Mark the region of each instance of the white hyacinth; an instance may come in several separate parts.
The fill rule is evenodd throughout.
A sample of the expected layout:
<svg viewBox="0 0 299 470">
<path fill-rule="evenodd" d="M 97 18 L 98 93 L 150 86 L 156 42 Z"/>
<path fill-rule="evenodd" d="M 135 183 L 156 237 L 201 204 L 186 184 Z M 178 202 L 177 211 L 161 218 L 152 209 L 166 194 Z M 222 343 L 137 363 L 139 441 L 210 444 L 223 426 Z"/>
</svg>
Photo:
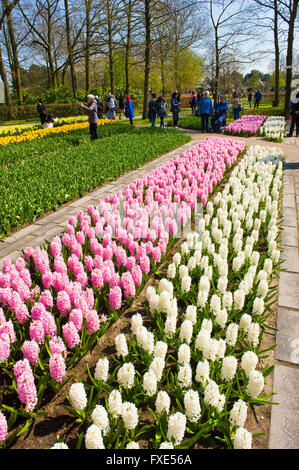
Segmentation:
<svg viewBox="0 0 299 470">
<path fill-rule="evenodd" d="M 100 429 L 101 430 L 103 435 L 105 436 L 109 431 L 110 430 L 109 421 L 108 415 L 106 409 L 101 405 L 96 405 L 93 411 L 91 416 L 93 424 L 97 425 Z"/>
<path fill-rule="evenodd" d="M 167 278 L 170 279 L 174 279 L 176 275 L 176 265 L 173 263 L 172 263 L 168 265 L 167 274 Z"/>
<path fill-rule="evenodd" d="M 138 449 L 140 448 L 138 443 L 134 441 L 132 441 L 128 443 L 126 447 L 126 449 Z"/>
<path fill-rule="evenodd" d="M 161 380 L 163 372 L 163 370 L 165 366 L 165 361 L 163 358 L 159 357 L 154 357 L 150 365 L 149 370 L 150 371 L 152 371 L 155 375 L 158 382 Z"/>
<path fill-rule="evenodd" d="M 245 313 L 245 314 L 242 315 L 240 319 L 239 326 L 240 331 L 242 331 L 247 332 L 252 320 L 251 316 Z"/>
<path fill-rule="evenodd" d="M 190 291 L 192 279 L 191 278 L 189 275 L 187 275 L 181 278 L 181 291 L 184 293 L 186 293 Z"/>
<path fill-rule="evenodd" d="M 215 320 L 216 322 L 222 329 L 225 328 L 225 327 L 227 320 L 228 315 L 227 314 L 226 308 L 222 308 L 224 309 L 218 310 L 220 311 L 215 314 Z"/>
<path fill-rule="evenodd" d="M 203 350 L 203 358 L 211 361 L 215 361 L 216 359 L 217 350 L 218 346 L 218 341 L 214 338 L 209 338 Z"/>
<path fill-rule="evenodd" d="M 97 363 L 96 366 L 95 370 L 94 377 L 96 380 L 100 380 L 107 381 L 109 369 L 109 362 L 107 358 L 100 358 Z"/>
<path fill-rule="evenodd" d="M 158 341 L 155 346 L 154 351 L 154 357 L 158 357 L 164 360 L 165 360 L 166 355 L 168 347 L 167 343 L 166 343 L 162 341 Z"/>
<path fill-rule="evenodd" d="M 245 296 L 245 294 L 243 290 L 239 289 L 234 292 L 234 305 L 237 310 L 242 310 L 244 306 Z"/>
<path fill-rule="evenodd" d="M 119 333 L 115 338 L 116 356 L 125 358 L 128 354 L 128 348 L 126 338 L 124 334 L 123 333 Z"/>
<path fill-rule="evenodd" d="M 257 295 L 263 298 L 263 300 L 266 296 L 268 292 L 268 284 L 266 280 L 260 280 L 259 285 L 258 283 Z"/>
<path fill-rule="evenodd" d="M 169 308 L 169 304 L 170 304 L 172 299 L 172 295 L 167 291 L 162 291 L 159 297 L 159 310 L 164 313 L 167 313 L 167 311 Z"/>
<path fill-rule="evenodd" d="M 167 291 L 170 295 L 172 299 L 173 296 L 173 286 L 172 282 L 168 281 L 168 280 L 164 278 L 159 281 L 158 290 L 160 295 L 163 291 Z"/>
<path fill-rule="evenodd" d="M 193 326 L 194 325 L 195 325 L 197 321 L 197 310 L 196 306 L 192 305 L 188 305 L 187 309 L 186 310 L 186 319 L 191 321 Z"/>
<path fill-rule="evenodd" d="M 232 381 L 236 373 L 237 367 L 238 362 L 235 356 L 227 356 L 223 358 L 222 362 L 221 375 L 221 379 L 224 381 Z"/>
<path fill-rule="evenodd" d="M 247 336 L 249 343 L 253 345 L 255 347 L 258 345 L 259 341 L 259 337 L 260 327 L 258 323 L 256 323 L 252 322 L 249 327 L 248 329 Z"/>
<path fill-rule="evenodd" d="M 108 408 L 109 412 L 113 417 L 117 417 L 121 415 L 122 409 L 122 398 L 120 392 L 114 388 L 109 395 L 108 400 Z"/>
<path fill-rule="evenodd" d="M 169 395 L 164 391 L 159 391 L 157 395 L 155 403 L 156 411 L 160 416 L 164 410 L 165 412 L 166 410 L 166 414 L 168 414 L 170 409 L 170 405 L 171 403 Z"/>
<path fill-rule="evenodd" d="M 252 443 L 252 434 L 244 428 L 243 427 L 239 427 L 236 431 L 233 442 L 233 445 L 234 449 L 251 449 Z"/>
<path fill-rule="evenodd" d="M 225 340 L 228 345 L 231 346 L 235 346 L 238 336 L 238 324 L 232 323 L 230 323 L 227 328 L 226 332 L 226 336 Z"/>
<path fill-rule="evenodd" d="M 62 442 L 58 442 L 54 444 L 50 449 L 67 449 L 69 448 L 68 445 Z"/>
<path fill-rule="evenodd" d="M 222 298 L 222 305 L 227 309 L 231 309 L 233 302 L 233 297 L 231 292 L 229 291 L 227 292 L 225 292 Z"/>
<path fill-rule="evenodd" d="M 146 290 L 146 298 L 148 302 L 149 302 L 151 298 L 155 295 L 156 295 L 156 292 L 154 287 L 152 286 L 148 286 Z"/>
<path fill-rule="evenodd" d="M 178 380 L 180 388 L 188 388 L 192 386 L 192 370 L 190 365 L 185 363 L 183 366 L 180 366 L 178 374 Z"/>
<path fill-rule="evenodd" d="M 173 263 L 176 265 L 174 266 L 179 266 L 181 261 L 181 256 L 179 252 L 176 252 L 173 257 Z"/>
<path fill-rule="evenodd" d="M 197 303 L 198 307 L 203 308 L 205 305 L 208 299 L 208 291 L 204 291 L 200 290 L 198 292 Z"/>
<path fill-rule="evenodd" d="M 131 363 L 126 363 L 118 370 L 117 375 L 117 382 L 125 388 L 131 389 L 134 385 L 135 369 L 133 364 Z"/>
<path fill-rule="evenodd" d="M 239 399 L 239 400 L 235 402 L 232 409 L 230 412 L 229 420 L 232 427 L 243 427 L 245 423 L 247 416 L 247 406 L 245 402 L 243 400 Z"/>
<path fill-rule="evenodd" d="M 204 397 L 204 401 L 207 406 L 212 406 L 217 407 L 219 403 L 220 398 L 219 387 L 216 383 L 215 381 L 211 380 L 210 379 L 205 388 Z"/>
<path fill-rule="evenodd" d="M 250 397 L 256 398 L 262 391 L 264 387 L 264 378 L 261 372 L 260 372 L 256 370 L 252 370 L 249 375 L 249 380 L 246 389 L 246 391 Z"/>
<path fill-rule="evenodd" d="M 135 429 L 138 423 L 138 411 L 136 407 L 133 403 L 127 402 L 123 402 L 122 407 L 122 411 L 121 415 L 124 422 L 124 425 L 126 429 Z"/>
<path fill-rule="evenodd" d="M 105 449 L 104 445 L 102 435 L 100 428 L 97 425 L 93 424 L 87 429 L 85 436 L 85 445 L 86 449 Z"/>
<path fill-rule="evenodd" d="M 186 265 L 180 265 L 179 268 L 179 275 L 180 279 L 181 279 L 186 276 L 188 276 L 189 273 L 188 268 Z"/>
<path fill-rule="evenodd" d="M 79 382 L 81 383 L 75 383 L 71 385 L 69 392 L 69 397 L 72 405 L 76 410 L 83 411 L 85 408 L 87 404 L 87 397 L 85 389 L 83 383 Z"/>
<path fill-rule="evenodd" d="M 186 318 L 181 325 L 180 334 L 180 338 L 181 342 L 185 342 L 188 344 L 190 344 L 193 332 L 193 326 L 191 320 L 187 320 Z"/>
<path fill-rule="evenodd" d="M 177 412 L 169 417 L 168 425 L 167 438 L 170 442 L 171 441 L 173 440 L 175 445 L 178 445 L 183 440 L 185 432 L 186 426 L 186 417 L 183 413 Z"/>
<path fill-rule="evenodd" d="M 143 377 L 143 388 L 146 394 L 147 395 L 151 397 L 151 396 L 155 395 L 155 394 L 157 390 L 157 379 L 155 374 L 153 370 L 149 370 L 149 372 L 146 372 Z"/>
<path fill-rule="evenodd" d="M 199 382 L 203 384 L 204 385 L 209 379 L 209 372 L 210 374 L 209 366 L 209 362 L 206 360 L 202 361 L 199 361 L 196 368 L 196 374 L 195 378 L 196 382 Z"/>
<path fill-rule="evenodd" d="M 189 364 L 190 362 L 191 353 L 190 348 L 186 343 L 184 343 L 179 347 L 178 354 L 178 362 L 180 365 L 184 365 L 185 363 Z"/>
<path fill-rule="evenodd" d="M 188 419 L 192 422 L 196 422 L 200 419 L 201 413 L 201 408 L 200 403 L 199 396 L 198 392 L 193 390 L 188 390 L 184 396 L 184 402 L 185 412 Z"/>
<path fill-rule="evenodd" d="M 210 340 L 210 334 L 208 330 L 202 329 L 198 334 L 196 338 L 195 345 L 196 349 L 200 350 L 198 351 L 203 351 L 207 346 L 207 345 Z"/>
<path fill-rule="evenodd" d="M 167 317 L 164 327 L 164 331 L 166 336 L 169 338 L 175 334 L 176 332 L 176 318 L 174 317 Z"/>
<path fill-rule="evenodd" d="M 172 443 L 170 442 L 162 442 L 159 447 L 159 449 L 174 449 L 174 447 Z"/>
<path fill-rule="evenodd" d="M 131 319 L 131 329 L 132 333 L 136 335 L 137 329 L 143 326 L 143 322 L 142 317 L 139 313 L 137 313 L 133 315 Z M 152 295 L 156 296 L 155 291 L 154 289 L 154 294 Z"/>
<path fill-rule="evenodd" d="M 257 355 L 252 351 L 246 351 L 243 355 L 241 361 L 241 367 L 245 372 L 246 376 L 249 377 L 250 373 L 256 368 L 256 364 L 257 366 L 259 360 Z"/>
</svg>

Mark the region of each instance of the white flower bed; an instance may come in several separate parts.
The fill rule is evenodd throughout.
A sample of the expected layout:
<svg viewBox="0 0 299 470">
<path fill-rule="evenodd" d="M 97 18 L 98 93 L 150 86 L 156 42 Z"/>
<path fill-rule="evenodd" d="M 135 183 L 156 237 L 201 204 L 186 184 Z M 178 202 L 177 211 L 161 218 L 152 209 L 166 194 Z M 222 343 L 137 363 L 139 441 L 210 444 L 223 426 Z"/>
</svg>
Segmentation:
<svg viewBox="0 0 299 470">
<path fill-rule="evenodd" d="M 262 135 L 268 140 L 278 141 L 282 141 L 284 139 L 285 131 L 285 124 L 286 126 L 285 118 L 281 116 L 274 116 L 272 117 L 268 117 L 264 124 L 260 127 L 259 132 Z"/>
<path fill-rule="evenodd" d="M 144 319 L 138 312 L 132 316 L 130 331 L 115 338 L 115 353 L 112 359 L 100 358 L 93 375 L 89 370 L 90 383 L 85 383 L 85 391 L 72 385 L 69 398 L 71 404 L 81 406 L 71 411 L 86 425 L 85 448 L 139 448 L 138 438 L 146 433 L 150 435 L 148 448 L 191 448 L 197 442 L 217 433 L 217 438 L 228 448 L 247 449 L 252 447 L 252 433 L 245 428 L 249 403 L 265 404 L 270 396 L 261 397 L 267 375 L 272 371 L 272 367 L 259 368 L 260 345 L 275 290 L 270 283 L 280 264 L 278 200 L 282 183 L 282 162 L 277 165 L 261 161 L 277 149 L 256 146 L 250 149 L 232 173 L 222 192 L 216 195 L 213 202 L 208 202 L 204 218 L 200 220 L 196 231 L 189 233 L 179 252 L 175 254 L 167 269 L 167 278 L 161 278 L 157 287 L 149 286 L 146 292 L 147 305 L 146 310 L 152 325 L 144 326 Z M 82 406 L 87 403 L 83 412 Z"/>
</svg>

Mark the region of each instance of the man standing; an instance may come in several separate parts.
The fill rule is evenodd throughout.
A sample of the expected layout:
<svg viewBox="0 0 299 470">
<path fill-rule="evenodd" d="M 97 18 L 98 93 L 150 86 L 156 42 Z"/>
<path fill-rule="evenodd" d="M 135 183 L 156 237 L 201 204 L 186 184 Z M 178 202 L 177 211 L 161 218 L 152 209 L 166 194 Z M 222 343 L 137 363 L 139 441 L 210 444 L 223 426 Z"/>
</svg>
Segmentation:
<svg viewBox="0 0 299 470">
<path fill-rule="evenodd" d="M 86 107 L 83 103 L 79 103 L 79 106 L 83 108 L 87 112 L 88 116 L 89 125 L 90 129 L 91 141 L 99 139 L 98 130 L 97 128 L 98 124 L 98 119 L 99 121 L 98 114 L 97 103 L 95 99 L 94 95 L 88 95 L 87 98 L 88 102 Z"/>
<path fill-rule="evenodd" d="M 151 123 L 152 127 L 155 127 L 155 123 L 157 111 L 156 96 L 156 94 L 152 92 L 151 97 L 152 97 L 150 101 L 149 102 L 149 114 L 148 112 L 149 119 Z"/>
<path fill-rule="evenodd" d="M 261 100 L 262 98 L 262 94 L 260 90 L 258 90 L 255 94 L 255 101 L 254 108 L 258 108 Z"/>
<path fill-rule="evenodd" d="M 46 107 L 43 99 L 41 97 L 37 105 L 37 111 L 40 116 L 41 124 L 42 126 L 45 123 L 46 119 Z"/>
<path fill-rule="evenodd" d="M 124 100 L 124 94 L 122 91 L 119 97 L 119 118 L 121 121 L 121 116 L 122 112 L 124 112 L 125 105 Z"/>
<path fill-rule="evenodd" d="M 211 121 L 212 131 L 217 133 L 221 131 L 221 127 L 224 120 L 226 119 L 229 107 L 229 103 L 230 102 L 226 101 L 225 96 L 221 96 L 219 102 L 215 104 L 214 109 L 215 114 L 214 115 L 211 119 Z"/>
</svg>

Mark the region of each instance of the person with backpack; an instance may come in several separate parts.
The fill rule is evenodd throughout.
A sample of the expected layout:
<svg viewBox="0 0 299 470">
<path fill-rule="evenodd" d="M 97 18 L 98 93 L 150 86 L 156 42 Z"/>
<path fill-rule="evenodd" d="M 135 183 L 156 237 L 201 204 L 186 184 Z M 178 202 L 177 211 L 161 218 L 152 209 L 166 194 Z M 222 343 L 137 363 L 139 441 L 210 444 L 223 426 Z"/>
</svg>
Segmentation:
<svg viewBox="0 0 299 470">
<path fill-rule="evenodd" d="M 189 104 L 191 108 L 192 113 L 192 117 L 195 113 L 195 112 L 197 105 L 197 97 L 194 91 L 192 91 L 192 94 L 190 99 Z"/>
<path fill-rule="evenodd" d="M 125 109 L 124 113 L 127 118 L 129 118 L 131 126 L 132 125 L 133 125 L 134 112 L 133 109 L 133 104 L 129 95 L 127 95 L 126 98 Z"/>
<path fill-rule="evenodd" d="M 179 101 L 180 96 L 176 90 L 172 95 L 171 102 L 171 110 L 173 118 L 173 128 L 175 129 L 179 128 L 177 126 L 179 117 L 179 113 L 180 99 Z"/>
<path fill-rule="evenodd" d="M 299 88 L 297 88 L 293 93 L 291 98 L 290 107 L 292 119 L 291 122 L 290 130 L 286 137 L 292 137 L 294 131 L 295 125 L 296 127 L 296 137 L 299 137 Z"/>
<path fill-rule="evenodd" d="M 122 112 L 124 112 L 125 107 L 124 98 L 124 94 L 122 91 L 121 93 L 118 100 L 119 106 L 119 120 L 121 120 L 121 116 Z"/>
<path fill-rule="evenodd" d="M 156 94 L 152 92 L 151 97 L 152 97 L 150 101 L 149 102 L 149 109 L 148 116 L 151 123 L 152 127 L 155 127 L 155 123 L 157 112 L 157 105 Z"/>
<path fill-rule="evenodd" d="M 87 112 L 90 130 L 91 141 L 99 139 L 98 130 L 97 125 L 98 127 L 98 123 L 99 117 L 98 119 L 97 103 L 95 99 L 95 96 L 90 94 L 87 97 L 88 102 L 86 107 L 83 103 L 79 103 L 79 106 L 85 110 Z"/>
<path fill-rule="evenodd" d="M 202 98 L 200 99 L 198 109 L 198 113 L 200 114 L 201 118 L 201 131 L 204 132 L 209 132 L 209 117 L 210 115 L 213 111 L 213 105 L 212 100 L 209 96 L 209 91 L 205 91 Z"/>
<path fill-rule="evenodd" d="M 163 96 L 159 96 L 157 100 L 157 114 L 160 119 L 160 127 L 165 128 L 164 118 L 167 116 L 167 104 L 164 99 Z"/>
<path fill-rule="evenodd" d="M 106 118 L 108 119 L 115 120 L 116 104 L 116 102 L 112 94 L 110 92 L 107 97 L 107 106 L 108 110 L 106 113 Z"/>
<path fill-rule="evenodd" d="M 37 105 L 37 111 L 40 116 L 41 124 L 42 126 L 45 123 L 46 119 L 46 107 L 43 99 L 41 97 Z"/>
</svg>

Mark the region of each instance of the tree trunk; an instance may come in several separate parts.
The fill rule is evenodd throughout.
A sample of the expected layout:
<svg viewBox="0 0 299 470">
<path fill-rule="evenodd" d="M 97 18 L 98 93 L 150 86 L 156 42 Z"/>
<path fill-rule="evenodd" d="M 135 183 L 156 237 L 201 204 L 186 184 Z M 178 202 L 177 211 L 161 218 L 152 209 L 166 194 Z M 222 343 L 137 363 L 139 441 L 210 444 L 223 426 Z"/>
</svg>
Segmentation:
<svg viewBox="0 0 299 470">
<path fill-rule="evenodd" d="M 66 31 L 67 42 L 68 52 L 68 60 L 70 68 L 72 86 L 74 99 L 77 100 L 77 90 L 76 79 L 74 63 L 73 52 L 71 37 L 70 17 L 69 13 L 69 9 L 68 0 L 64 0 L 65 11 Z"/>
<path fill-rule="evenodd" d="M 148 100 L 149 86 L 150 64 L 150 57 L 151 35 L 151 25 L 150 4 L 150 0 L 144 0 L 145 27 L 145 55 L 144 78 L 144 92 L 143 107 L 143 111 L 142 118 L 146 120 L 147 114 Z"/>
<path fill-rule="evenodd" d="M 286 65 L 290 67 L 286 69 L 286 83 L 285 104 L 284 109 L 285 117 L 289 119 L 290 112 L 290 108 L 289 110 L 290 105 L 291 93 L 292 71 L 293 53 L 294 31 L 295 23 L 298 7 L 298 0 L 293 0 L 293 6 L 291 10 L 289 25 L 288 37 L 287 44 L 287 50 Z"/>
<path fill-rule="evenodd" d="M 9 86 L 7 77 L 6 72 L 3 61 L 2 54 L 1 43 L 0 45 L 0 75 L 2 80 L 4 84 L 5 101 L 8 108 L 8 117 L 10 120 L 14 119 L 14 114 L 13 105 L 11 99 Z"/>
<path fill-rule="evenodd" d="M 218 37 L 218 32 L 216 27 L 215 32 L 215 78 L 214 97 L 214 103 L 216 104 L 218 101 L 219 84 L 220 64 L 219 52 Z"/>
<path fill-rule="evenodd" d="M 86 23 L 86 31 L 85 52 L 85 90 L 87 94 L 89 92 L 90 84 L 90 16 L 91 4 L 91 0 L 85 0 Z"/>
<path fill-rule="evenodd" d="M 279 80 L 280 72 L 279 68 L 280 56 L 279 44 L 278 35 L 278 15 L 277 0 L 274 0 L 274 34 L 275 56 L 275 87 L 274 106 L 278 106 L 279 104 Z"/>
<path fill-rule="evenodd" d="M 125 53 L 125 69 L 126 89 L 127 96 L 130 92 L 130 70 L 131 48 L 131 28 L 132 6 L 132 0 L 129 0 L 128 4 L 128 8 L 127 19 L 128 19 L 127 26 L 127 37 Z"/>
<path fill-rule="evenodd" d="M 112 27 L 112 18 L 111 11 L 110 0 L 107 0 L 107 17 L 108 37 L 108 48 L 109 66 L 110 86 L 111 94 L 114 95 L 114 71 L 113 52 L 113 48 Z"/>
<path fill-rule="evenodd" d="M 13 81 L 17 97 L 18 102 L 19 106 L 23 104 L 22 88 L 21 83 L 20 67 L 19 64 L 17 47 L 15 37 L 12 19 L 11 14 L 7 15 L 7 20 L 8 32 L 11 46 L 12 54 L 12 67 L 11 72 L 12 70 Z M 2 0 L 3 9 L 5 9 L 9 6 L 7 0 Z"/>
</svg>

